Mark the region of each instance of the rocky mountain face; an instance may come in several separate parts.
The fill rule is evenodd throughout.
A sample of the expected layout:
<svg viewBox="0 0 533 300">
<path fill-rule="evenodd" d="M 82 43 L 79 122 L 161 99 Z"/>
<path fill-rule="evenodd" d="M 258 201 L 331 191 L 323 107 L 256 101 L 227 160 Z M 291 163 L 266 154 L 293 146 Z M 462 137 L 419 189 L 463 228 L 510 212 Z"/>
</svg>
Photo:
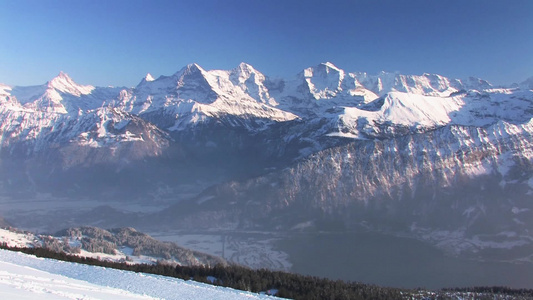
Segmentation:
<svg viewBox="0 0 533 300">
<path fill-rule="evenodd" d="M 533 218 L 531 173 L 532 145 L 530 139 L 533 128 L 531 122 L 518 125 L 500 122 L 485 128 L 449 126 L 426 133 L 381 140 L 364 141 L 331 148 L 312 155 L 288 168 L 252 179 L 221 184 L 205 191 L 192 202 L 179 204 L 163 213 L 168 217 L 167 221 L 177 227 L 202 227 L 209 228 L 220 226 L 237 229 L 251 229 L 265 228 L 282 231 L 331 231 L 347 232 L 364 228 L 384 232 L 405 235 L 428 241 L 451 253 L 477 253 L 488 248 L 501 250 L 522 248 L 514 259 L 530 260 L 533 224 L 529 221 Z"/>
<path fill-rule="evenodd" d="M 149 74 L 134 88 L 108 88 L 79 85 L 63 73 L 42 86 L 24 87 L 0 86 L 0 181 L 3 194 L 45 191 L 75 197 L 110 197 L 128 200 L 138 196 L 147 202 L 160 199 L 162 192 L 169 207 L 144 221 L 143 226 L 187 228 L 262 229 L 286 231 L 311 230 L 356 230 L 362 228 L 411 236 L 428 241 L 453 253 L 478 253 L 487 249 L 516 249 L 513 259 L 531 260 L 533 195 L 532 141 L 533 92 L 529 80 L 509 88 L 500 88 L 478 78 L 452 79 L 433 74 L 409 75 L 383 72 L 377 75 L 347 72 L 330 63 L 307 68 L 289 80 L 268 77 L 244 63 L 232 70 L 205 70 L 196 64 L 189 65 L 172 75 L 155 79 Z"/>
</svg>

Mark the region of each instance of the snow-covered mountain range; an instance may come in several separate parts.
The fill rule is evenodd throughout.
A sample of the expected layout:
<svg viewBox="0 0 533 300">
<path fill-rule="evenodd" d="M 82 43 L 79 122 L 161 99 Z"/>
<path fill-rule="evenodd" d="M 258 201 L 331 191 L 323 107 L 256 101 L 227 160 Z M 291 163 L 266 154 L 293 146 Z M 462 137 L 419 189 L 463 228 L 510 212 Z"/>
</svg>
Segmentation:
<svg viewBox="0 0 533 300">
<path fill-rule="evenodd" d="M 476 253 L 484 249 L 531 249 L 533 245 L 533 125 L 533 92 L 530 79 L 510 87 L 496 87 L 479 78 L 453 79 L 434 74 L 408 75 L 383 72 L 375 75 L 345 71 L 328 62 L 304 70 L 290 79 L 269 78 L 244 62 L 232 70 L 205 70 L 197 64 L 190 64 L 172 75 L 155 78 L 149 74 L 134 88 L 84 86 L 76 83 L 64 73 L 41 86 L 23 87 L 0 86 L 0 179 L 2 192 L 50 192 L 77 197 L 141 198 L 146 202 L 165 203 L 169 208 L 150 218 L 151 225 L 181 228 L 264 228 L 289 231 L 317 227 L 326 220 L 336 220 L 339 229 L 365 228 L 408 235 L 428 241 L 453 253 Z M 533 260 L 521 250 L 511 259 Z"/>
<path fill-rule="evenodd" d="M 154 79 L 149 73 L 135 88 L 96 87 L 77 84 L 64 72 L 43 85 L 27 87 L 10 87 L 2 84 L 0 88 L 2 153 L 19 154 L 35 154 L 55 147 L 108 148 L 112 157 L 125 156 L 135 158 L 161 155 L 171 139 L 168 135 L 194 131 L 211 125 L 233 130 L 245 130 L 250 136 L 267 131 L 277 124 L 289 124 L 299 130 L 277 137 L 287 142 L 296 139 L 310 138 L 314 141 L 326 137 L 344 137 L 356 139 L 379 138 L 431 130 L 445 125 L 486 126 L 501 120 L 508 122 L 520 122 L 529 119 L 531 106 L 531 90 L 527 88 L 527 81 L 518 88 L 495 88 L 484 80 L 472 78 L 466 80 L 450 79 L 435 74 L 405 75 L 384 72 L 377 75 L 362 73 L 348 73 L 330 63 L 325 63 L 306 69 L 290 80 L 268 78 L 249 65 L 242 63 L 231 71 L 216 70 L 206 71 L 196 64 L 191 64 L 172 75 Z M 126 154 L 116 151 L 124 144 L 133 144 L 137 151 Z M 319 146 L 312 151 L 324 148 Z"/>
</svg>

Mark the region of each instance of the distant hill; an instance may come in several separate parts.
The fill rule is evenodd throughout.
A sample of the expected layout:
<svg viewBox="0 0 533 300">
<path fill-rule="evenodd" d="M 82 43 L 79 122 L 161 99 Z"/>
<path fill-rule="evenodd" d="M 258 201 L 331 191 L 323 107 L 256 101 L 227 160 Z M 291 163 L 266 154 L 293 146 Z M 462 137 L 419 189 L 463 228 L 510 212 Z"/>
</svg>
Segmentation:
<svg viewBox="0 0 533 300">
<path fill-rule="evenodd" d="M 227 265 L 226 261 L 219 257 L 187 249 L 170 242 L 162 242 L 132 228 L 123 228 L 108 230 L 95 227 L 79 227 L 64 230 L 53 235 L 38 235 L 13 229 L 0 229 L 0 241 L 10 246 L 27 247 L 41 247 L 52 251 L 75 255 L 82 257 L 88 257 L 117 262 L 127 262 L 133 264 L 149 263 L 147 264 L 163 263 L 171 265 L 190 266 L 204 266 Z"/>
</svg>

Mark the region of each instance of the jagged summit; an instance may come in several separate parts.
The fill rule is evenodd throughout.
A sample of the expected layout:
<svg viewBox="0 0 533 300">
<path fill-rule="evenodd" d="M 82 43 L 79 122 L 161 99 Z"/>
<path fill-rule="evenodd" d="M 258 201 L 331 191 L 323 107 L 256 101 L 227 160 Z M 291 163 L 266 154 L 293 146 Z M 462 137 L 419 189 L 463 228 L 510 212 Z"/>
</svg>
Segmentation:
<svg viewBox="0 0 533 300">
<path fill-rule="evenodd" d="M 251 65 L 247 63 L 243 62 L 241 62 L 238 66 L 237 68 L 242 70 L 246 70 L 255 71 L 255 68 Z"/>
<path fill-rule="evenodd" d="M 75 82 L 69 75 L 62 71 L 56 77 L 51 80 L 46 84 L 48 88 L 53 89 L 57 91 L 62 93 L 66 93 L 77 96 L 89 94 L 94 88 L 94 86 L 88 85 L 80 85 Z"/>
<path fill-rule="evenodd" d="M 339 72 L 341 69 L 337 67 L 337 66 L 330 62 L 326 62 L 319 64 L 319 67 L 324 67 L 329 71 L 330 69 L 335 71 Z"/>
<path fill-rule="evenodd" d="M 77 85 L 71 77 L 66 73 L 62 71 L 60 71 L 60 73 L 55 77 L 46 83 L 49 87 L 56 88 L 61 87 L 61 85 Z"/>
<path fill-rule="evenodd" d="M 267 103 L 273 106 L 277 106 L 277 102 L 271 97 L 268 89 L 265 85 L 266 80 L 267 80 L 266 76 L 257 70 L 249 64 L 242 62 L 237 67 L 229 71 L 229 79 L 235 87 L 239 87 L 242 91 L 250 96 L 257 101 L 263 103 Z"/>
<path fill-rule="evenodd" d="M 331 75 L 341 73 L 345 74 L 344 73 L 344 71 L 333 64 L 334 63 L 328 62 L 324 62 L 312 67 L 305 68 L 299 75 L 305 77 L 303 78 L 308 78 L 316 76 L 320 76 L 325 77 L 329 75 L 331 72 Z"/>
<path fill-rule="evenodd" d="M 139 83 L 136 88 L 140 88 L 144 85 L 148 83 L 150 83 L 156 81 L 156 79 L 150 74 L 152 73 L 147 73 L 142 79 Z"/>
<path fill-rule="evenodd" d="M 251 65 L 244 62 L 241 62 L 238 66 L 230 71 L 231 76 L 237 78 L 242 81 L 243 80 L 247 80 L 251 75 L 255 75 L 256 74 L 261 76 L 263 80 L 265 76 L 258 71 Z"/>
<path fill-rule="evenodd" d="M 475 113 L 485 104 L 475 96 L 494 88 L 487 81 L 472 77 L 464 80 L 452 79 L 437 74 L 407 75 L 383 72 L 373 75 L 362 72 L 350 73 L 327 61 L 305 69 L 292 80 L 271 80 L 249 64 L 243 62 L 231 70 L 206 70 L 196 63 L 191 63 L 172 75 L 154 79 L 149 72 L 134 89 L 98 88 L 88 85 L 79 85 L 64 71 L 43 86 L 2 88 L 2 94 L 26 107 L 39 111 L 66 113 L 88 112 L 97 108 L 110 106 L 117 107 L 125 112 L 140 116 L 151 116 L 150 121 L 162 126 L 166 130 L 176 131 L 227 118 L 227 126 L 243 127 L 253 131 L 268 128 L 265 124 L 271 124 L 299 119 L 321 119 L 326 120 L 320 134 L 338 135 L 355 138 L 375 135 L 380 124 L 389 124 L 392 129 L 399 125 L 424 130 L 448 124 L 475 125 L 492 124 L 500 118 L 511 120 L 516 117 L 522 120 L 528 115 L 519 109 L 527 109 L 529 104 L 524 102 L 498 109 L 493 108 L 494 103 L 485 103 L 491 108 L 484 108 L 485 114 Z M 493 96 L 497 103 L 509 103 L 508 99 L 503 100 Z"/>
<path fill-rule="evenodd" d="M 153 76 L 149 73 L 148 72 L 144 79 L 146 81 L 151 82 L 149 81 L 153 81 L 155 80 Z"/>
<path fill-rule="evenodd" d="M 190 63 L 177 72 L 176 74 L 185 75 L 197 73 L 202 73 L 206 71 L 198 64 L 196 63 Z"/>
<path fill-rule="evenodd" d="M 60 71 L 60 73 L 53 79 L 57 78 L 61 78 L 67 80 L 72 80 L 70 76 L 66 73 L 62 71 Z"/>
<path fill-rule="evenodd" d="M 250 79 L 256 83 L 260 84 L 264 81 L 266 77 L 262 73 L 255 69 L 252 65 L 242 62 L 237 66 L 237 67 L 229 71 L 230 76 L 230 80 L 231 80 L 236 84 L 241 84 Z"/>
</svg>

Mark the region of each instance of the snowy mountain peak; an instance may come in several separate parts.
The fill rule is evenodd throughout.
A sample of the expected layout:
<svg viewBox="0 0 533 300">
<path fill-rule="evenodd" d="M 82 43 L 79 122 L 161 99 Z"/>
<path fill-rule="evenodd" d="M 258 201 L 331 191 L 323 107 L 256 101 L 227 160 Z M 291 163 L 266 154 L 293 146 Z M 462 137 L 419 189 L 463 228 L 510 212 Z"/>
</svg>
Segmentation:
<svg viewBox="0 0 533 300">
<path fill-rule="evenodd" d="M 246 79 L 250 77 L 251 74 L 255 74 L 259 73 L 260 74 L 254 67 L 246 63 L 242 62 L 238 65 L 238 67 L 232 70 L 231 73 L 231 74 L 235 74 L 239 76 L 240 77 L 246 78 Z"/>
<path fill-rule="evenodd" d="M 145 77 L 141 80 L 137 86 L 137 88 L 141 88 L 143 86 L 147 83 L 148 83 L 152 82 L 156 80 L 150 73 L 147 73 Z"/>
<path fill-rule="evenodd" d="M 316 77 L 319 76 L 325 78 L 331 75 L 336 76 L 340 74 L 343 78 L 344 76 L 344 71 L 336 66 L 330 62 L 325 62 L 313 67 L 306 68 L 303 72 L 303 77 L 306 78 Z"/>
<path fill-rule="evenodd" d="M 230 80 L 236 85 L 242 85 L 248 81 L 252 82 L 256 85 L 262 85 L 265 79 L 265 77 L 262 73 L 258 71 L 252 66 L 246 63 L 242 62 L 239 66 L 234 69 L 230 71 Z"/>
<path fill-rule="evenodd" d="M 199 72 L 201 73 L 206 71 L 200 66 L 196 63 L 192 63 L 190 64 L 189 64 L 183 69 L 184 73 L 190 74 Z"/>
<path fill-rule="evenodd" d="M 60 72 L 59 75 L 54 78 L 47 83 L 47 87 L 50 89 L 53 89 L 59 92 L 64 93 L 71 94 L 77 96 L 85 95 L 90 94 L 95 87 L 88 85 L 80 85 L 75 82 L 64 72 Z"/>
<path fill-rule="evenodd" d="M 336 72 L 340 72 L 343 71 L 332 63 L 330 62 L 327 62 L 319 64 L 319 67 L 321 67 L 325 68 L 328 73 L 331 69 L 332 70 Z"/>
<path fill-rule="evenodd" d="M 202 68 L 202 67 L 195 63 L 190 63 L 172 75 L 172 77 L 181 78 L 181 77 L 197 73 L 202 73 L 206 71 Z"/>
<path fill-rule="evenodd" d="M 73 81 L 68 74 L 67 74 L 62 71 L 58 74 L 58 75 L 50 80 L 46 83 L 48 87 L 54 88 L 55 86 L 59 86 L 61 82 L 71 82 Z"/>
<path fill-rule="evenodd" d="M 47 82 L 47 85 L 52 88 L 59 87 L 63 84 L 63 85 L 66 83 L 71 84 L 75 83 L 74 82 L 70 76 L 66 73 L 62 71 L 58 74 L 58 75 L 51 80 Z"/>
<path fill-rule="evenodd" d="M 155 80 L 153 76 L 149 73 L 148 72 L 144 79 L 146 81 L 150 82 Z"/>
<path fill-rule="evenodd" d="M 303 80 L 302 85 L 297 89 L 309 94 L 315 99 L 329 99 L 335 97 L 339 92 L 343 90 L 342 84 L 345 78 L 345 72 L 341 69 L 329 62 L 322 63 L 317 66 L 304 69 L 305 70 L 298 75 L 300 81 Z"/>
<path fill-rule="evenodd" d="M 243 62 L 241 62 L 238 66 L 239 69 L 244 70 L 248 70 L 255 71 L 255 68 L 251 65 L 247 63 Z"/>
<path fill-rule="evenodd" d="M 277 104 L 274 99 L 270 96 L 268 89 L 264 85 L 266 78 L 262 73 L 258 71 L 252 66 L 246 63 L 242 62 L 234 69 L 229 72 L 229 78 L 233 85 L 241 88 L 243 92 L 247 94 L 253 98 L 257 101 L 263 103 L 268 103 L 273 106 L 276 106 Z"/>
<path fill-rule="evenodd" d="M 68 74 L 62 71 L 60 71 L 60 72 L 56 77 L 65 79 L 70 80 L 72 80 Z"/>
</svg>

